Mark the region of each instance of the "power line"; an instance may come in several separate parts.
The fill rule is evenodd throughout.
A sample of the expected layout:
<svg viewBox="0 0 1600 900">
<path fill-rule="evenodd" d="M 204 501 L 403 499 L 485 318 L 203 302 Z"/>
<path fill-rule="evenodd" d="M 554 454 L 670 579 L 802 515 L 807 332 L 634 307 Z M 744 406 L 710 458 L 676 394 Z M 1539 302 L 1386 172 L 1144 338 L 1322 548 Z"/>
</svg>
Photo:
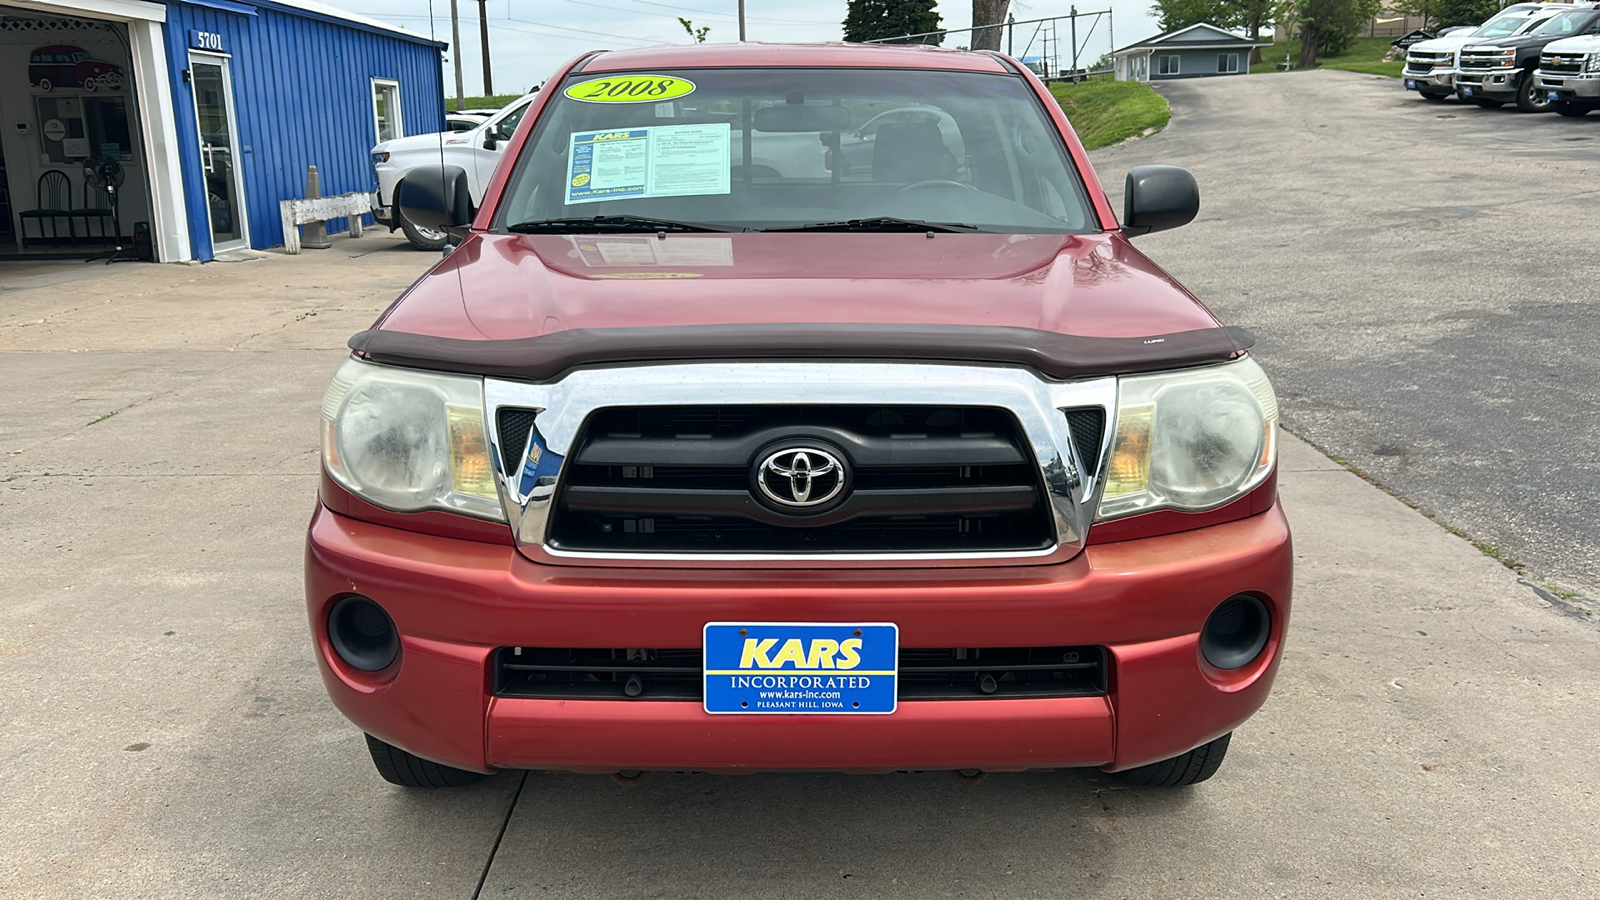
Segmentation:
<svg viewBox="0 0 1600 900">
<path fill-rule="evenodd" d="M 667 9 L 676 12 L 693 12 L 716 17 L 731 19 L 738 18 L 729 14 L 674 4 L 660 3 L 653 0 L 623 0 L 623 2 L 630 2 Z M 818 25 L 838 24 L 830 22 L 821 22 L 813 20 L 790 20 L 751 16 L 746 16 L 747 21 L 752 21 L 779 24 Z M 584 6 L 600 6 L 578 0 L 566 0 Z M 615 7 L 599 7 L 602 8 L 619 9 Z"/>
<path fill-rule="evenodd" d="M 510 18 L 509 21 L 546 28 L 578 32 L 586 35 L 638 42 L 642 46 L 648 46 L 657 43 L 641 37 L 593 31 L 565 26 L 520 19 Z M 385 19 L 428 20 L 428 16 L 393 14 L 382 14 Z M 494 27 L 532 34 L 543 34 L 538 32 L 515 28 L 501 23 L 495 23 Z M 569 37 L 565 35 L 544 35 L 551 37 Z M 463 16 L 465 20 L 472 21 L 472 16 Z"/>
</svg>

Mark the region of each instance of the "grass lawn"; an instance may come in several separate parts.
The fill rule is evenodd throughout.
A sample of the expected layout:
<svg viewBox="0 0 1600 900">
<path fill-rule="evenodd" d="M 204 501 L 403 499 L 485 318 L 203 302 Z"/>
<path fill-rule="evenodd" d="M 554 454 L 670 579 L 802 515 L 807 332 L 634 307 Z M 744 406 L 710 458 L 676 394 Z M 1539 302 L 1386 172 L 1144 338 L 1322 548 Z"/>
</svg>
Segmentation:
<svg viewBox="0 0 1600 900">
<path fill-rule="evenodd" d="M 476 97 L 470 96 L 465 97 L 464 109 L 493 109 L 497 110 L 507 105 L 522 95 L 518 94 L 509 94 L 506 95 L 480 96 Z M 454 97 L 447 97 L 445 101 L 446 111 L 451 113 L 457 109 Z"/>
<path fill-rule="evenodd" d="M 1150 129 L 1160 130 L 1168 123 L 1171 114 L 1167 101 L 1146 84 L 1135 82 L 1120 82 L 1101 77 L 1078 83 L 1056 82 L 1050 85 L 1050 91 L 1060 104 L 1085 147 L 1091 150 L 1119 142 Z"/>
<path fill-rule="evenodd" d="M 1382 59 L 1390 49 L 1391 37 L 1358 37 L 1346 52 L 1337 56 L 1319 58 L 1316 68 L 1335 69 L 1400 78 L 1404 63 L 1402 59 L 1387 62 Z M 1263 63 L 1251 66 L 1251 72 L 1276 72 L 1288 52 L 1291 62 L 1297 61 L 1299 54 L 1299 42 L 1297 38 L 1286 42 L 1280 42 L 1262 49 Z"/>
</svg>

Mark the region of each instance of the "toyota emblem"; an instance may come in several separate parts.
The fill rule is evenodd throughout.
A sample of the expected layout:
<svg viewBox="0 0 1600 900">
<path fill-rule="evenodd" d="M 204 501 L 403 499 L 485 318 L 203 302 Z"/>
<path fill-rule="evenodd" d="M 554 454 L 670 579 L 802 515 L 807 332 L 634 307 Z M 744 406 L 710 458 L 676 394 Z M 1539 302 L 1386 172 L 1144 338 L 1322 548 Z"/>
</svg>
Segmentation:
<svg viewBox="0 0 1600 900">
<path fill-rule="evenodd" d="M 846 487 L 846 470 L 843 462 L 835 453 L 812 446 L 787 447 L 769 454 L 757 465 L 753 480 L 763 496 L 780 507 L 792 509 L 808 509 L 822 506 L 839 497 Z"/>
</svg>

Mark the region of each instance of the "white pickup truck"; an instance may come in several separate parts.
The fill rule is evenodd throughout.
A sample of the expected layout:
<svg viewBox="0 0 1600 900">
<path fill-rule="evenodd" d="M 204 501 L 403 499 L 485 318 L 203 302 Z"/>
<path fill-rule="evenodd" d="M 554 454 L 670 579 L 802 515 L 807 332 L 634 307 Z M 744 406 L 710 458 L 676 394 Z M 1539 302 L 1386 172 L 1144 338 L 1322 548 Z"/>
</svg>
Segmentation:
<svg viewBox="0 0 1600 900">
<path fill-rule="evenodd" d="M 1562 3 L 1519 3 L 1505 8 L 1475 29 L 1465 29 L 1437 38 L 1413 44 L 1408 49 L 1403 75 L 1404 89 L 1418 91 L 1426 100 L 1442 100 L 1455 94 L 1454 80 L 1457 73 L 1457 55 L 1462 47 L 1488 39 L 1521 35 L 1563 10 L 1585 8 L 1588 4 Z"/>
<path fill-rule="evenodd" d="M 466 173 L 474 206 L 481 203 L 485 188 L 502 158 L 505 145 L 537 94 L 531 93 L 517 99 L 470 130 L 408 136 L 380 143 L 373 147 L 371 153 L 377 176 L 374 216 L 379 224 L 402 229 L 412 244 L 422 249 L 441 249 L 449 237 L 443 232 L 430 230 L 406 221 L 393 204 L 396 187 L 408 171 L 416 166 L 447 164 L 461 167 Z"/>
<path fill-rule="evenodd" d="M 1545 90 L 1556 111 L 1561 115 L 1575 117 L 1586 115 L 1590 110 L 1600 108 L 1600 35 L 1586 35 L 1553 41 L 1543 48 L 1537 73 L 1541 89 Z"/>
<path fill-rule="evenodd" d="M 449 235 L 407 222 L 393 203 L 397 187 L 409 170 L 419 166 L 457 165 L 465 171 L 474 210 L 482 203 L 484 192 L 502 158 L 508 142 L 538 93 L 530 93 L 512 102 L 471 130 L 410 136 L 380 143 L 371 150 L 377 181 L 373 215 L 379 224 L 404 231 L 408 240 L 419 249 L 440 249 L 447 243 Z M 826 182 L 831 179 L 826 145 L 819 132 L 766 132 L 752 131 L 750 178 L 756 179 L 811 180 Z M 735 181 L 743 174 L 743 127 L 734 116 L 726 116 L 733 130 L 730 165 Z M 706 111 L 673 103 L 662 104 L 658 114 L 671 118 L 717 116 Z"/>
</svg>

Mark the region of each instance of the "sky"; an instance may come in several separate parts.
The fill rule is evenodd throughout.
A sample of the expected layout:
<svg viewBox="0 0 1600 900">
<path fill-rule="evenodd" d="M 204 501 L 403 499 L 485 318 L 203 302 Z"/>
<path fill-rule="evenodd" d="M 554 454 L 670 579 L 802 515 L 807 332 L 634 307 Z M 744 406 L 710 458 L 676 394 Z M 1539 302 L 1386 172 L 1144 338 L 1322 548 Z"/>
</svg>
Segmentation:
<svg viewBox="0 0 1600 900">
<path fill-rule="evenodd" d="M 681 16 L 710 29 L 706 42 L 737 41 L 737 0 L 689 0 L 682 4 L 666 0 L 487 0 L 493 85 L 497 94 L 521 93 L 545 80 L 566 61 L 588 50 L 633 48 L 665 43 L 688 44 L 692 40 L 676 19 Z M 1013 0 L 1012 13 L 1019 21 L 1067 14 L 1075 4 L 1082 13 L 1111 9 L 1109 35 L 1105 16 L 1086 40 L 1081 37 L 1093 20 L 1080 16 L 1080 65 L 1089 65 L 1114 46 L 1123 46 L 1158 33 L 1155 18 L 1149 15 L 1149 0 Z M 747 39 L 755 41 L 806 42 L 841 40 L 846 0 L 746 0 Z M 430 5 L 433 12 L 433 35 L 443 42 L 450 43 L 450 0 L 321 0 L 326 3 L 425 35 L 430 33 Z M 479 0 L 458 0 L 461 18 L 463 85 L 465 96 L 481 95 L 483 87 L 479 30 Z M 937 6 L 945 29 L 970 28 L 971 0 L 946 0 Z M 1014 53 L 1022 57 L 1036 26 L 1018 25 Z M 445 92 L 454 97 L 453 60 L 447 54 Z M 1065 20 L 1056 27 L 1063 48 L 1070 44 Z M 951 35 L 944 46 L 969 44 L 967 35 Z M 1039 54 L 1038 43 L 1026 55 Z"/>
</svg>

